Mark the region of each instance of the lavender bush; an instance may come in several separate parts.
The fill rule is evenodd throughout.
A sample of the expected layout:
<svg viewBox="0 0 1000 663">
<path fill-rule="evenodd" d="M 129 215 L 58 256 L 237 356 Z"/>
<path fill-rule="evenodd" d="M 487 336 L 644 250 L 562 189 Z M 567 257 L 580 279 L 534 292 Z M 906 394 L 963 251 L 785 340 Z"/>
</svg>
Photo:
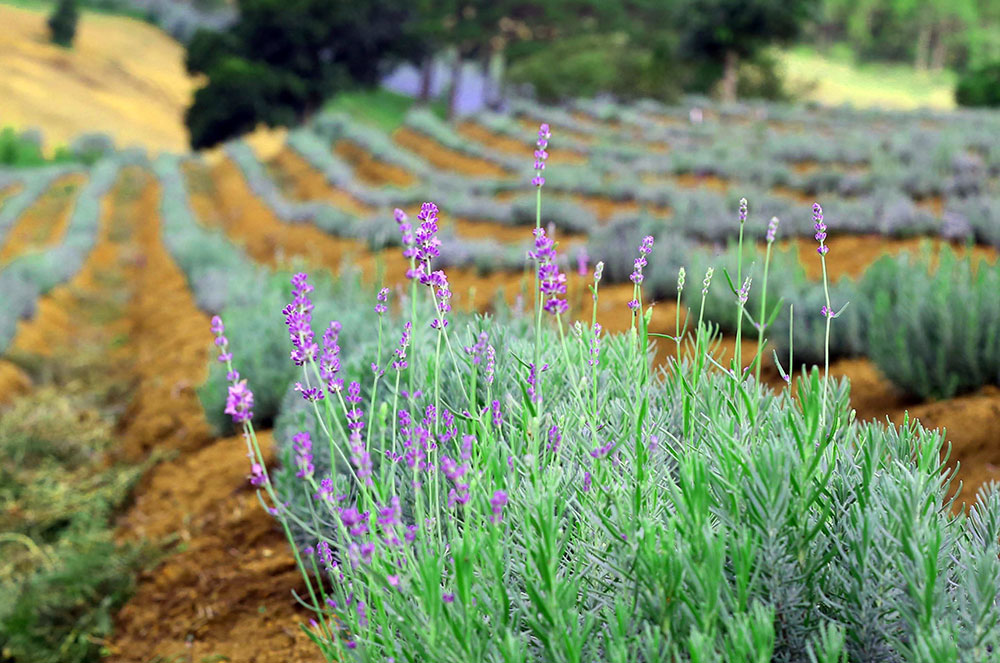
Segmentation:
<svg viewBox="0 0 1000 663">
<path fill-rule="evenodd" d="M 251 461 L 251 481 L 288 536 L 307 587 L 301 600 L 312 616 L 304 630 L 328 661 L 842 661 L 978 661 L 1000 647 L 1000 492 L 990 486 L 968 516 L 952 516 L 946 497 L 950 476 L 940 461 L 942 437 L 909 421 L 900 427 L 856 423 L 848 405 L 849 386 L 815 370 L 798 383 L 797 398 L 765 388 L 736 363 L 722 367 L 712 354 L 713 335 L 700 316 L 687 337 L 694 351 L 654 370 L 644 291 L 645 270 L 655 256 L 653 236 L 641 240 L 633 260 L 629 332 L 605 335 L 594 320 L 568 324 L 565 278 L 541 220 L 548 129 L 543 125 L 535 157 L 536 225 L 531 259 L 536 276 L 533 310 L 508 327 L 487 319 L 462 320 L 451 313 L 448 275 L 438 268 L 437 206 L 425 204 L 414 222 L 397 215 L 404 254 L 410 261 L 410 294 L 395 317 L 385 290 L 369 303 L 378 320 L 362 331 L 376 342 L 364 380 L 344 371 L 342 358 L 360 349 L 342 340 L 344 324 L 314 318 L 313 287 L 305 273 L 294 276 L 291 301 L 283 311 L 291 343 L 291 362 L 301 369 L 301 412 L 289 415 L 293 432 L 280 469 L 267 469 L 251 422 L 257 399 L 240 369 L 244 350 L 228 339 L 222 319 L 212 321 L 221 359 L 230 377 L 225 412 L 242 426 Z M 761 285 L 743 271 L 742 257 L 729 281 L 737 330 L 750 318 L 749 293 Z M 843 312 L 824 286 L 824 308 L 799 313 L 823 318 L 827 344 L 832 322 Z M 826 227 L 817 205 L 813 226 L 825 275 Z M 682 293 L 697 310 L 710 289 L 709 274 L 701 292 L 691 284 Z M 596 310 L 604 264 L 597 265 L 592 290 Z"/>
<path fill-rule="evenodd" d="M 985 384 L 1000 384 L 1000 268 L 980 260 L 975 265 L 968 257 L 960 259 L 946 246 L 939 251 L 937 268 L 932 268 L 929 251 L 917 256 L 904 254 L 896 259 L 883 258 L 870 268 L 864 278 L 863 288 L 873 300 L 868 338 L 868 354 L 884 374 L 904 391 L 922 398 L 949 398 L 956 394 L 973 390 Z"/>
</svg>

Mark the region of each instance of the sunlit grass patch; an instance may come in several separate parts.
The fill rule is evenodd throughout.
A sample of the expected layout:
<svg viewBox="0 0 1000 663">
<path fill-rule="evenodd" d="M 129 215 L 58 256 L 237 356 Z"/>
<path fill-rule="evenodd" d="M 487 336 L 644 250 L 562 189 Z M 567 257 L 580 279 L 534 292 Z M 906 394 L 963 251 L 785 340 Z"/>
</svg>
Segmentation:
<svg viewBox="0 0 1000 663">
<path fill-rule="evenodd" d="M 951 71 L 931 72 L 919 72 L 907 64 L 855 63 L 845 54 L 824 55 L 807 47 L 799 47 L 779 53 L 778 58 L 785 71 L 787 82 L 791 90 L 808 89 L 805 99 L 828 105 L 851 105 L 861 108 L 878 108 L 908 110 L 920 108 L 951 109 L 955 107 L 954 94 L 954 76 Z"/>
</svg>

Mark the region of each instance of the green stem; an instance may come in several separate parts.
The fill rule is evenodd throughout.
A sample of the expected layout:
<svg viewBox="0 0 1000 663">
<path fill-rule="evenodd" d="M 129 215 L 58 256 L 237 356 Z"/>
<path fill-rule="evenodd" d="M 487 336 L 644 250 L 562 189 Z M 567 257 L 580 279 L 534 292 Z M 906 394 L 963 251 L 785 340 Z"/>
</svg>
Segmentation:
<svg viewBox="0 0 1000 663">
<path fill-rule="evenodd" d="M 772 245 L 769 241 L 767 245 L 764 270 L 763 279 L 760 313 L 758 320 L 758 335 L 757 356 L 755 376 L 755 380 L 759 385 L 763 352 L 765 324 L 768 276 Z"/>
</svg>

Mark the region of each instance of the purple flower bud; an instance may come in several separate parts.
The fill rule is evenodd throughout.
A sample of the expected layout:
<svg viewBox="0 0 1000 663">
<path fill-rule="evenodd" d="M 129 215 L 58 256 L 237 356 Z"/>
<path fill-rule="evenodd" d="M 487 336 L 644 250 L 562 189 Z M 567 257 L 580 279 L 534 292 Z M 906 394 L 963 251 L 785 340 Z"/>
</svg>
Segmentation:
<svg viewBox="0 0 1000 663">
<path fill-rule="evenodd" d="M 224 412 L 230 415 L 235 423 L 249 422 L 253 416 L 252 410 L 254 402 L 253 394 L 247 386 L 245 378 L 229 386 L 226 406 Z"/>
<path fill-rule="evenodd" d="M 551 137 L 548 124 L 542 124 L 539 129 L 534 156 L 535 160 L 534 167 L 536 174 L 532 181 L 533 185 L 540 188 L 544 185 L 545 179 L 541 174 L 545 167 L 545 163 L 548 157 L 547 149 L 548 145 L 548 141 Z"/>
<path fill-rule="evenodd" d="M 746 222 L 748 214 L 748 206 L 746 198 L 742 198 L 739 202 L 739 221 L 741 226 Z"/>
<path fill-rule="evenodd" d="M 389 290 L 388 288 L 382 288 L 379 292 L 377 296 L 377 302 L 374 309 L 377 314 L 381 315 L 387 311 L 387 307 L 386 304 L 388 296 Z"/>
<path fill-rule="evenodd" d="M 498 490 L 494 492 L 494 494 L 490 501 L 492 509 L 492 514 L 490 517 L 490 523 L 497 524 L 502 522 L 502 515 L 503 507 L 508 503 L 508 496 L 504 491 Z"/>
<path fill-rule="evenodd" d="M 314 471 L 311 435 L 307 432 L 301 432 L 293 435 L 293 446 L 296 456 L 295 461 L 295 465 L 298 469 L 296 476 L 300 478 L 308 478 L 312 476 Z"/>
<path fill-rule="evenodd" d="M 769 244 L 775 241 L 779 220 L 777 217 L 773 217 L 769 223 L 766 234 L 766 240 Z"/>
<path fill-rule="evenodd" d="M 824 243 L 827 236 L 826 232 L 827 228 L 824 222 L 823 210 L 819 204 L 815 203 L 813 206 L 813 214 L 814 228 L 816 232 L 814 237 L 819 243 L 817 251 L 820 256 L 824 256 L 828 253 L 829 249 Z"/>
</svg>

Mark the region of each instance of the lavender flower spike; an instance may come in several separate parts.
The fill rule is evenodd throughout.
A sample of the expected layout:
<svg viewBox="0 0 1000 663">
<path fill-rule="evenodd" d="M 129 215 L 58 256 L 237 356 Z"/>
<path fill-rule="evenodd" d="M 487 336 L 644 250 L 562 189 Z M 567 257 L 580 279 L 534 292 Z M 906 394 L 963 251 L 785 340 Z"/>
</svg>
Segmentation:
<svg viewBox="0 0 1000 663">
<path fill-rule="evenodd" d="M 551 136 L 548 124 L 542 124 L 539 129 L 534 156 L 535 160 L 534 167 L 536 175 L 532 180 L 532 184 L 540 189 L 546 181 L 542 175 L 548 155 L 547 151 L 548 141 Z"/>
<path fill-rule="evenodd" d="M 824 222 L 823 211 L 819 203 L 813 204 L 813 212 L 814 228 L 816 232 L 815 237 L 819 244 L 817 251 L 821 256 L 825 256 L 828 252 L 829 248 L 825 243 L 827 227 Z"/>
<path fill-rule="evenodd" d="M 766 234 L 766 242 L 769 244 L 774 243 L 779 222 L 778 217 L 773 217 L 769 223 Z"/>
<path fill-rule="evenodd" d="M 546 312 L 555 315 L 566 313 L 569 307 L 567 301 L 558 297 L 566 294 L 566 275 L 561 273 L 556 262 L 556 252 L 554 248 L 554 241 L 547 237 L 544 229 L 538 228 L 533 231 L 535 236 L 535 250 L 528 253 L 530 258 L 539 261 L 538 273 L 539 287 L 545 301 L 543 308 Z"/>
</svg>

